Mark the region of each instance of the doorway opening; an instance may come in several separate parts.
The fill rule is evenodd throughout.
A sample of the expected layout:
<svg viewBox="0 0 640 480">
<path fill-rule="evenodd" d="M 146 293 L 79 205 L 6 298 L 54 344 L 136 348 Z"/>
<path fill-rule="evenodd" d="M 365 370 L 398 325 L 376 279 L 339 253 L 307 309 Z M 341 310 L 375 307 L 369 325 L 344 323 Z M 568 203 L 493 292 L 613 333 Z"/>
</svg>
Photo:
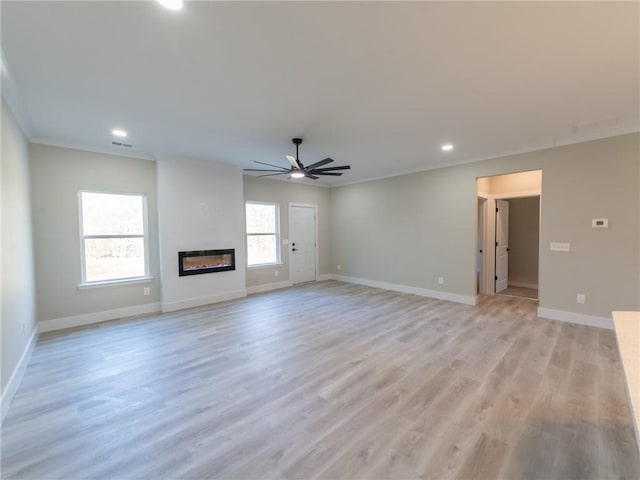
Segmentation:
<svg viewBox="0 0 640 480">
<path fill-rule="evenodd" d="M 542 176 L 542 170 L 531 171 L 487 177 L 477 178 L 477 291 L 481 294 L 500 294 L 537 300 L 539 296 L 539 283 L 540 215 Z"/>
</svg>

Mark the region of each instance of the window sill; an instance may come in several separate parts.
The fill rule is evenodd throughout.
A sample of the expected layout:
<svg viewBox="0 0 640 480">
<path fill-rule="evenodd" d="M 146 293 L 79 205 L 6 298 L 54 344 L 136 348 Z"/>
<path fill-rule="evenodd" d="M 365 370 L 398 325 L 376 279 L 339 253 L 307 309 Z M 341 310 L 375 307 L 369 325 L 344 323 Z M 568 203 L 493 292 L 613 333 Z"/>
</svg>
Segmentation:
<svg viewBox="0 0 640 480">
<path fill-rule="evenodd" d="M 153 277 L 149 276 L 139 277 L 123 279 L 103 281 L 97 282 L 83 283 L 76 285 L 79 290 L 91 289 L 95 288 L 104 287 L 124 285 L 132 284 L 149 283 L 153 281 Z"/>
<path fill-rule="evenodd" d="M 273 268 L 282 267 L 284 264 L 281 262 L 278 263 L 262 264 L 259 265 L 249 266 L 246 267 L 247 270 L 253 270 L 260 269 Z"/>
</svg>

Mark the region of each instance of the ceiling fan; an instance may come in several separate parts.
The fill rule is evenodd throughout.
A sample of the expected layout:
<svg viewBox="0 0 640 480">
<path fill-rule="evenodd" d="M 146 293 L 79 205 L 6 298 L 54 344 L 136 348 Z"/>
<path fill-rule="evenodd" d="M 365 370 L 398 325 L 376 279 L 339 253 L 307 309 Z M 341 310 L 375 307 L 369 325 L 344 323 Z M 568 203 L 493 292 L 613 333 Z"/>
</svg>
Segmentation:
<svg viewBox="0 0 640 480">
<path fill-rule="evenodd" d="M 329 176 L 341 176 L 342 172 L 337 171 L 350 169 L 349 165 L 319 168 L 335 161 L 329 157 L 305 167 L 299 159 L 298 153 L 299 145 L 304 141 L 300 138 L 293 138 L 292 141 L 296 146 L 296 157 L 289 155 L 286 156 L 291 166 L 287 168 L 259 161 L 255 161 L 255 163 L 272 167 L 272 169 L 244 169 L 244 171 L 263 172 L 272 172 L 258 176 L 262 177 L 282 175 L 287 175 L 291 178 L 308 178 L 316 180 L 322 175 Z"/>
</svg>

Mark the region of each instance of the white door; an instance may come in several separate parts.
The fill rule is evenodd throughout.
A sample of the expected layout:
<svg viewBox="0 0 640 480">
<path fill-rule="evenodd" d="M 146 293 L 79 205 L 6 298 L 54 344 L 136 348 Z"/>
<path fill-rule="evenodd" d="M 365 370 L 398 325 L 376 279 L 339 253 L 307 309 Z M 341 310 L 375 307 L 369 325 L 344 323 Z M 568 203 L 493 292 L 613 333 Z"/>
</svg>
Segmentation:
<svg viewBox="0 0 640 480">
<path fill-rule="evenodd" d="M 495 271 L 496 273 L 495 288 L 496 293 L 505 290 L 508 284 L 508 231 L 509 209 L 509 205 L 508 201 L 502 200 L 496 200 L 496 234 Z"/>
<path fill-rule="evenodd" d="M 316 208 L 313 206 L 306 206 L 290 205 L 289 214 L 290 280 L 294 284 L 313 281 L 316 281 Z"/>
</svg>

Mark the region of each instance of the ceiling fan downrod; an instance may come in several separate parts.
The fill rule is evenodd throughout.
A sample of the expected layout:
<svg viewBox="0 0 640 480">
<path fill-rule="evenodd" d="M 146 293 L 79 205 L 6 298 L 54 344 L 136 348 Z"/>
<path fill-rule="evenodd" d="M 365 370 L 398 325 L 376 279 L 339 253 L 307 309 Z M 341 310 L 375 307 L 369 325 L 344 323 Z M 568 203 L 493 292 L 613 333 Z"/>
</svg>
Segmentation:
<svg viewBox="0 0 640 480">
<path fill-rule="evenodd" d="M 296 146 L 296 160 L 300 165 L 299 156 L 299 146 L 302 142 L 303 140 L 300 138 L 293 138 L 292 141 Z"/>
</svg>

